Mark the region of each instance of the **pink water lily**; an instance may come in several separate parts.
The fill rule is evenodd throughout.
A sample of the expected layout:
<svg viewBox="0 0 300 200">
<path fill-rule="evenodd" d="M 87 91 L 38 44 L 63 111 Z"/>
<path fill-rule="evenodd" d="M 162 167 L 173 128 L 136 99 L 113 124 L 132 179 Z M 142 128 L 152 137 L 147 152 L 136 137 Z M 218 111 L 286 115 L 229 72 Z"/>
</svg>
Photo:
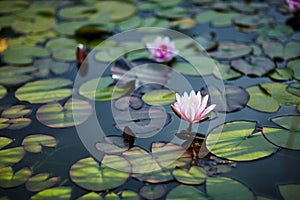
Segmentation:
<svg viewBox="0 0 300 200">
<path fill-rule="evenodd" d="M 165 38 L 159 37 L 157 37 L 154 41 L 153 43 L 146 43 L 146 46 L 150 52 L 153 58 L 158 62 L 162 62 L 169 61 L 175 57 L 179 52 L 176 48 L 174 42 L 171 41 L 169 37 L 163 37 Z"/>
<path fill-rule="evenodd" d="M 207 107 L 208 100 L 209 96 L 207 95 L 203 97 L 202 97 L 200 91 L 196 94 L 194 90 L 192 90 L 189 96 L 185 91 L 182 97 L 177 92 L 176 95 L 176 100 L 178 101 L 173 104 L 175 105 L 171 105 L 172 110 L 174 111 L 177 116 L 191 123 L 198 123 L 208 119 L 209 118 L 205 116 L 209 113 L 214 109 L 216 105 L 214 104 L 211 105 Z"/>
<path fill-rule="evenodd" d="M 287 3 L 290 11 L 292 12 L 296 12 L 296 11 L 300 10 L 300 0 L 286 0 Z"/>
</svg>

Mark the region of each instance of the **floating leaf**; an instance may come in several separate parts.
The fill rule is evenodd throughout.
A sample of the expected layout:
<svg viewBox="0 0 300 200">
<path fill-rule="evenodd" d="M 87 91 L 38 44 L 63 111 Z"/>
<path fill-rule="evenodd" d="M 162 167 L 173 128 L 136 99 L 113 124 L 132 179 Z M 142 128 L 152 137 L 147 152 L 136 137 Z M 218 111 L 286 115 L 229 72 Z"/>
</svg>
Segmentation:
<svg viewBox="0 0 300 200">
<path fill-rule="evenodd" d="M 48 49 L 53 53 L 53 58 L 57 60 L 64 61 L 72 61 L 76 59 L 76 50 L 77 44 L 74 40 L 66 38 L 55 38 L 47 42 L 46 47 Z"/>
<path fill-rule="evenodd" d="M 181 7 L 168 7 L 170 8 L 165 8 L 157 9 L 156 11 L 156 15 L 163 18 L 176 19 L 185 17 L 187 14 L 187 10 L 185 8 Z"/>
<path fill-rule="evenodd" d="M 119 186 L 125 183 L 125 182 L 129 176 L 129 174 L 124 172 L 121 172 L 117 170 L 107 167 L 102 167 L 104 166 L 99 167 L 99 165 L 94 159 L 89 157 L 90 158 L 85 158 L 78 161 L 74 164 L 72 166 L 70 170 L 70 176 L 72 181 L 77 185 L 85 189 L 95 191 L 102 191 L 111 189 Z"/>
<path fill-rule="evenodd" d="M 70 127 L 75 125 L 79 125 L 83 123 L 88 119 L 92 112 L 92 108 L 89 102 L 83 100 L 75 99 L 70 98 L 63 106 L 59 103 L 54 102 L 41 106 L 37 111 L 36 116 L 39 121 L 43 124 L 49 127 L 53 128 L 57 128 Z"/>
<path fill-rule="evenodd" d="M 97 13 L 97 9 L 91 6 L 84 6 L 80 5 L 82 6 L 71 6 L 64 8 L 60 10 L 59 9 L 58 15 L 63 18 L 68 19 L 73 19 L 88 18 L 92 15 L 96 13 Z"/>
<path fill-rule="evenodd" d="M 29 2 L 25 1 L 17 0 L 13 1 L 6 0 L 2 1 L 0 3 L 1 10 L 0 11 L 1 14 L 5 14 L 6 12 L 6 14 L 18 11 L 26 8 L 29 4 Z"/>
<path fill-rule="evenodd" d="M 86 21 L 72 21 L 68 22 L 64 22 L 57 24 L 54 28 L 57 32 L 63 35 L 69 35 L 67 36 L 75 35 L 76 30 L 77 30 L 82 27 L 83 27 L 88 24 L 87 23 Z"/>
<path fill-rule="evenodd" d="M 0 152 L 0 168 L 3 167 L 5 167 L 13 165 L 16 163 L 17 163 L 22 159 L 24 155 L 24 151 L 22 147 L 16 147 L 5 149 L 2 148 L 4 147 L 12 142 L 12 140 L 8 138 L 9 139 L 3 139 L 3 137 L 0 137 L 1 140 L 5 140 L 0 142 L 2 143 L 1 146 L 2 146 Z"/>
<path fill-rule="evenodd" d="M 11 188 L 19 186 L 26 182 L 31 175 L 31 173 L 32 173 L 30 169 L 26 167 L 21 169 L 18 171 L 14 173 L 13 169 L 10 167 L 3 167 L 1 168 L 0 169 L 0 187 L 3 188 Z"/>
<path fill-rule="evenodd" d="M 27 152 L 38 153 L 42 151 L 42 146 L 47 147 L 56 147 L 57 143 L 55 138 L 51 136 L 47 135 L 37 134 L 33 135 L 30 135 L 25 138 L 24 139 L 22 143 L 22 144 L 24 148 Z"/>
<path fill-rule="evenodd" d="M 29 118 L 24 118 L 20 117 L 22 118 L 15 118 L 11 119 L 5 118 L 0 118 L 0 129 L 6 128 L 12 130 L 16 130 L 21 129 L 25 127 L 26 127 L 31 124 L 31 119 Z"/>
<path fill-rule="evenodd" d="M 270 41 L 263 42 L 262 46 L 265 54 L 274 59 L 275 58 L 280 58 L 288 60 L 294 58 L 298 57 L 300 54 L 298 50 L 300 47 L 300 42 L 292 40 L 284 45 L 283 45 L 279 42 L 270 40 Z"/>
<path fill-rule="evenodd" d="M 280 38 L 287 37 L 291 36 L 294 32 L 292 28 L 289 26 L 282 24 L 270 24 L 266 25 L 260 29 L 260 34 L 264 36 L 267 36 L 273 38 Z"/>
<path fill-rule="evenodd" d="M 228 65 L 220 64 L 219 63 L 215 69 L 214 67 L 213 73 L 217 78 L 225 80 L 229 80 L 237 78 L 242 76 L 242 74 L 241 73 L 234 70 Z"/>
<path fill-rule="evenodd" d="M 300 83 L 298 82 L 296 83 L 292 83 L 288 85 L 287 90 L 288 92 L 297 96 L 300 96 Z"/>
<path fill-rule="evenodd" d="M 0 85 L 0 99 L 1 99 L 6 96 L 7 92 L 6 88 L 4 86 Z"/>
<path fill-rule="evenodd" d="M 88 193 L 76 199 L 77 200 L 103 200 L 103 198 L 98 194 L 94 192 L 89 192 L 91 193 Z"/>
<path fill-rule="evenodd" d="M 299 69 L 300 63 L 300 59 L 294 59 L 296 60 L 291 60 L 287 65 L 288 68 L 293 70 L 294 74 L 294 77 L 298 80 L 300 80 L 300 67 Z"/>
<path fill-rule="evenodd" d="M 42 17 L 36 16 L 30 19 L 24 19 L 24 18 L 17 20 L 19 19 L 14 20 L 14 21 L 12 24 L 13 29 L 18 32 L 27 34 L 30 33 L 37 33 L 46 31 L 50 29 L 54 26 L 56 22 L 54 18 L 46 17 Z"/>
<path fill-rule="evenodd" d="M 213 50 L 213 49 L 217 48 L 217 44 L 218 45 L 214 38 L 210 37 L 209 38 L 201 36 L 198 36 L 193 39 L 195 40 L 199 43 L 201 47 L 205 49 L 207 51 Z"/>
<path fill-rule="evenodd" d="M 103 140 L 96 143 L 95 146 L 97 149 L 107 154 L 111 154 L 120 153 L 125 151 L 128 150 L 129 146 L 128 142 L 127 144 L 123 137 L 117 136 L 107 136 L 106 138 L 105 136 Z"/>
<path fill-rule="evenodd" d="M 120 22 L 119 25 L 120 30 L 123 31 L 130 30 L 136 28 L 140 26 L 142 22 L 141 18 L 139 16 L 135 16 L 133 17 L 132 17 L 127 20 Z"/>
<path fill-rule="evenodd" d="M 174 188 L 169 192 L 167 196 L 167 200 L 171 200 L 186 199 L 196 199 L 203 200 L 207 199 L 206 195 L 201 191 L 197 189 L 193 186 L 188 186 L 181 184 L 180 185 Z"/>
<path fill-rule="evenodd" d="M 247 28 L 256 29 L 263 25 L 267 24 L 273 21 L 273 19 L 267 16 L 257 15 L 239 15 L 241 16 L 237 16 L 233 19 L 233 23 L 238 26 L 242 28 Z"/>
<path fill-rule="evenodd" d="M 27 67 L 19 67 L 9 66 L 5 66 L 0 68 L 0 83 L 7 85 L 16 85 L 27 82 L 33 78 L 31 75 L 32 73 L 36 71 L 36 68 L 31 66 Z"/>
<path fill-rule="evenodd" d="M 28 109 L 27 106 L 23 105 L 14 105 L 9 108 L 5 109 L 2 113 L 2 117 L 9 118 L 16 118 L 25 116 L 30 114 L 31 113 L 31 109 Z"/>
<path fill-rule="evenodd" d="M 63 186 L 58 186 L 60 187 L 56 187 L 48 189 L 43 190 L 32 196 L 31 196 L 30 200 L 41 200 L 39 199 L 48 200 L 54 200 L 52 199 L 61 200 L 69 200 L 71 196 L 71 187 Z"/>
<path fill-rule="evenodd" d="M 267 141 L 263 136 L 261 132 L 254 133 L 256 123 L 252 122 L 244 121 L 236 121 L 234 122 L 226 123 L 223 128 L 221 125 L 216 128 L 207 136 L 206 143 L 208 150 L 212 153 L 219 157 L 225 158 L 230 160 L 239 161 L 248 161 L 257 159 L 265 157 L 270 155 L 275 152 L 278 148 Z"/>
<path fill-rule="evenodd" d="M 171 25 L 176 26 L 177 26 L 181 29 L 188 29 L 194 27 L 196 25 L 196 21 L 194 19 L 187 17 L 183 17 L 185 18 L 178 19 L 171 22 Z"/>
<path fill-rule="evenodd" d="M 189 170 L 184 169 L 182 168 L 178 168 L 174 169 L 173 174 L 174 178 L 179 182 L 185 184 L 190 184 L 195 185 L 204 183 L 206 176 L 204 169 L 197 166 L 191 166 Z"/>
<path fill-rule="evenodd" d="M 98 61 L 102 62 L 106 62 L 110 63 L 116 60 L 120 57 L 126 53 L 123 47 L 113 47 L 115 48 L 111 48 L 104 51 L 100 51 L 95 54 L 95 59 Z"/>
<path fill-rule="evenodd" d="M 276 145 L 289 149 L 300 150 L 300 128 L 299 124 L 300 118 L 299 116 L 282 116 L 274 118 L 271 120 L 285 129 L 276 128 L 272 128 L 266 127 L 263 128 L 263 132 L 266 138 Z"/>
<path fill-rule="evenodd" d="M 142 100 L 140 98 L 133 96 L 125 96 L 123 97 L 122 97 L 115 101 L 115 107 L 119 110 L 123 110 L 123 111 L 128 109 L 129 107 L 136 110 L 140 109 L 144 104 Z"/>
<path fill-rule="evenodd" d="M 282 184 L 278 185 L 278 186 L 280 193 L 285 200 L 293 200 L 298 198 L 300 194 L 299 192 L 300 186 L 299 184 Z"/>
<path fill-rule="evenodd" d="M 117 99 L 126 94 L 131 90 L 130 86 L 129 86 L 122 88 L 114 85 L 114 80 L 110 77 L 102 77 L 98 79 L 98 78 L 90 80 L 82 84 L 79 89 L 79 94 L 89 99 L 99 101 L 104 101 Z"/>
<path fill-rule="evenodd" d="M 123 157 L 115 155 L 105 155 L 101 162 L 102 166 L 101 164 L 102 167 L 107 167 L 123 172 L 131 173 L 131 166 L 128 160 L 127 160 Z"/>
<path fill-rule="evenodd" d="M 13 142 L 13 139 L 5 137 L 0 137 L 0 149 L 1 149 L 6 146 L 12 142 Z"/>
<path fill-rule="evenodd" d="M 122 200 L 139 200 L 140 198 L 138 194 L 132 191 L 128 190 L 123 190 L 125 191 L 122 191 L 120 195 Z"/>
<path fill-rule="evenodd" d="M 174 179 L 171 173 L 171 170 L 169 169 L 163 169 L 159 171 L 149 172 L 151 173 L 146 173 L 134 174 L 133 176 L 137 179 L 144 182 L 150 183 L 154 183 L 154 184 L 158 183 L 162 183 L 172 181 Z"/>
<path fill-rule="evenodd" d="M 70 70 L 71 66 L 69 63 L 53 61 L 52 59 L 48 58 L 44 59 L 36 60 L 33 65 L 37 68 L 37 72 L 35 73 L 34 74 L 35 77 L 48 77 L 51 72 L 57 75 L 60 75 Z"/>
<path fill-rule="evenodd" d="M 104 198 L 106 199 L 104 200 L 121 200 L 118 195 L 112 192 L 110 192 L 106 194 Z"/>
<path fill-rule="evenodd" d="M 265 57 L 260 56 L 258 57 L 252 57 L 250 58 L 250 62 L 246 62 L 246 61 L 242 59 L 234 60 L 231 62 L 231 66 L 236 70 L 245 74 L 248 75 L 262 76 L 266 74 L 270 71 L 275 68 L 275 64 L 269 59 Z"/>
<path fill-rule="evenodd" d="M 246 45 L 241 43 L 227 42 L 221 42 L 218 47 L 218 50 L 210 53 L 211 56 L 218 59 L 233 59 L 237 58 L 242 57 L 251 53 L 252 52 L 252 48 Z"/>
<path fill-rule="evenodd" d="M 58 177 L 50 177 L 50 174 L 46 173 L 39 173 L 41 174 L 37 174 L 29 178 L 25 185 L 27 190 L 31 191 L 32 192 L 37 192 L 43 190 L 47 188 L 49 188 L 55 185 L 59 179 Z"/>
<path fill-rule="evenodd" d="M 140 194 L 143 198 L 152 200 L 162 198 L 162 196 L 166 193 L 166 189 L 165 189 L 164 185 L 146 185 L 142 187 L 139 192 Z"/>
<path fill-rule="evenodd" d="M 232 12 L 228 13 L 224 12 L 219 12 L 211 10 L 210 10 L 199 13 L 196 17 L 196 21 L 200 23 L 203 23 L 210 22 L 213 26 L 218 27 L 228 26 L 231 25 L 232 19 L 238 15 L 238 13 Z"/>
<path fill-rule="evenodd" d="M 72 89 L 66 88 L 64 87 L 69 86 L 73 83 L 71 81 L 67 79 L 58 78 L 54 78 L 52 79 L 43 80 L 39 80 L 32 82 L 28 83 L 18 89 L 15 94 L 17 98 L 21 101 L 27 101 L 31 103 L 44 103 L 61 100 L 71 95 L 72 93 Z"/>
<path fill-rule="evenodd" d="M 269 72 L 269 77 L 272 79 L 279 81 L 285 81 L 289 80 L 293 78 L 293 70 L 288 68 L 278 68 L 276 69 L 270 73 Z"/>
<path fill-rule="evenodd" d="M 33 57 L 44 57 L 49 56 L 49 52 L 45 48 L 37 46 L 17 46 L 15 47 L 10 47 L 3 52 L 2 55 L 5 62 L 12 64 L 17 64 L 15 65 L 22 64 L 31 64 L 33 61 Z"/>
<path fill-rule="evenodd" d="M 167 105 L 172 103 L 176 100 L 175 95 L 176 94 L 172 91 L 167 89 L 162 89 L 158 90 L 154 90 L 147 93 L 142 96 L 142 100 L 146 103 L 150 105 Z"/>
</svg>

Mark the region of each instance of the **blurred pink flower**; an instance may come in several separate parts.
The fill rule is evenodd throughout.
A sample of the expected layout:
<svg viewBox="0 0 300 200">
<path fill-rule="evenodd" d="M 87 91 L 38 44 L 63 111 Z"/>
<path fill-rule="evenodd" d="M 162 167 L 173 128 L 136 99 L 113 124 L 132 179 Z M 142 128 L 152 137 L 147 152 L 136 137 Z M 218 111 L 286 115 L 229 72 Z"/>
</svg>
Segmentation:
<svg viewBox="0 0 300 200">
<path fill-rule="evenodd" d="M 300 9 L 300 0 L 286 0 L 287 3 L 290 11 L 293 12 L 294 12 Z"/>
<path fill-rule="evenodd" d="M 179 52 L 176 48 L 174 42 L 171 42 L 169 37 L 163 37 L 165 38 L 159 37 L 157 37 L 154 41 L 153 43 L 146 43 L 146 46 L 151 53 L 152 57 L 158 62 L 163 62 L 171 60 L 172 58 L 176 56 Z"/>
<path fill-rule="evenodd" d="M 207 95 L 203 97 L 202 97 L 200 91 L 196 94 L 194 90 L 192 90 L 189 96 L 185 91 L 182 97 L 177 92 L 176 95 L 176 100 L 178 101 L 173 104 L 175 105 L 171 105 L 172 110 L 174 111 L 177 116 L 191 123 L 198 123 L 204 121 L 208 119 L 208 117 L 204 117 L 214 109 L 216 105 L 214 104 L 211 105 L 207 107 L 207 104 L 209 96 Z"/>
</svg>

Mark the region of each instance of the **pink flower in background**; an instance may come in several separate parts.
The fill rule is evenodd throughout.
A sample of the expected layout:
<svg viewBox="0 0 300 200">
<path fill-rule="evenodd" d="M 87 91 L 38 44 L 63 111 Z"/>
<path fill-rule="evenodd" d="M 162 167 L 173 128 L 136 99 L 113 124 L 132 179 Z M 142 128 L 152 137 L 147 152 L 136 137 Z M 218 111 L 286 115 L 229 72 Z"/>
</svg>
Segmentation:
<svg viewBox="0 0 300 200">
<path fill-rule="evenodd" d="M 294 12 L 300 9 L 300 0 L 286 0 L 287 3 L 290 11 L 293 12 Z"/>
<path fill-rule="evenodd" d="M 146 46 L 151 53 L 153 58 L 158 62 L 163 62 L 171 60 L 172 58 L 176 56 L 179 52 L 176 48 L 174 42 L 171 42 L 169 37 L 163 37 L 165 38 L 159 37 L 157 37 L 154 41 L 153 43 L 146 43 Z"/>
<path fill-rule="evenodd" d="M 208 119 L 208 117 L 204 117 L 214 109 L 216 105 L 214 104 L 211 105 L 207 107 L 207 104 L 209 96 L 207 95 L 203 97 L 202 97 L 200 91 L 196 94 L 194 90 L 192 90 L 189 96 L 185 91 L 182 97 L 177 92 L 176 95 L 176 100 L 178 101 L 173 104 L 175 105 L 171 105 L 172 110 L 174 111 L 177 116 L 191 123 L 198 123 Z"/>
</svg>

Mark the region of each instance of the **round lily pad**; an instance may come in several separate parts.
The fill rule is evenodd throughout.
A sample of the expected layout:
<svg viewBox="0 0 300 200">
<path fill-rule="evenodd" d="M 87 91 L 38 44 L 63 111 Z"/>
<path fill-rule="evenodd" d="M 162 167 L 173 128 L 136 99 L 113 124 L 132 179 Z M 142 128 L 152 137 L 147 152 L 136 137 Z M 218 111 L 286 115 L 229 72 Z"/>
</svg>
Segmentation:
<svg viewBox="0 0 300 200">
<path fill-rule="evenodd" d="M 31 196 L 30 200 L 41 200 L 39 199 L 47 200 L 51 200 L 55 199 L 60 200 L 69 200 L 71 196 L 71 192 L 72 188 L 71 187 L 63 186 L 58 186 L 60 187 L 56 187 L 43 190 L 37 193 L 32 196 Z"/>
<path fill-rule="evenodd" d="M 97 61 L 104 62 L 109 62 L 109 63 L 114 61 L 121 56 L 125 54 L 125 51 L 123 47 L 115 47 L 113 48 L 107 49 L 103 51 L 100 51 L 95 54 L 95 58 Z"/>
<path fill-rule="evenodd" d="M 71 69 L 71 65 L 70 64 L 65 62 L 61 62 L 55 61 L 49 58 L 45 58 L 47 59 L 40 59 L 35 61 L 33 66 L 37 68 L 37 72 L 34 73 L 34 76 L 37 77 L 48 77 L 51 72 L 57 75 L 61 75 L 70 70 Z"/>
<path fill-rule="evenodd" d="M 131 166 L 128 160 L 127 160 L 123 157 L 116 155 L 105 155 L 101 162 L 102 165 L 100 166 L 105 167 L 103 166 L 107 167 L 120 171 L 124 172 L 131 173 Z"/>
<path fill-rule="evenodd" d="M 128 141 L 127 144 L 123 137 L 117 136 L 106 136 L 108 137 L 104 137 L 103 140 L 96 143 L 95 146 L 98 150 L 103 152 L 107 154 L 111 154 L 120 153 L 125 151 L 128 150 L 129 146 Z"/>
<path fill-rule="evenodd" d="M 139 27 L 142 21 L 140 17 L 136 16 L 132 17 L 126 20 L 119 23 L 118 25 L 121 31 L 124 31 L 132 29 Z"/>
<path fill-rule="evenodd" d="M 31 175 L 31 173 L 32 173 L 30 169 L 26 167 L 21 169 L 16 172 L 15 173 L 11 167 L 3 167 L 1 168 L 0 169 L 0 175 L 1 173 L 0 180 L 0 187 L 3 188 L 12 188 L 21 185 L 26 182 Z"/>
<path fill-rule="evenodd" d="M 5 66 L 4 66 L 0 68 L 0 82 L 1 84 L 10 85 L 16 85 L 27 82 L 33 78 L 33 77 L 30 75 L 36 71 L 36 68 L 31 66 L 25 67 L 24 67 Z"/>
<path fill-rule="evenodd" d="M 72 93 L 72 89 L 66 88 L 64 87 L 72 85 L 71 81 L 67 79 L 58 78 L 54 78 L 52 79 L 43 80 L 39 80 L 32 82 L 28 83 L 24 85 L 17 90 L 15 94 L 17 98 L 21 101 L 27 101 L 31 103 L 44 103 L 61 100 L 71 95 Z"/>
<path fill-rule="evenodd" d="M 289 68 L 278 68 L 276 69 L 270 73 L 269 72 L 269 77 L 272 79 L 279 81 L 285 81 L 289 80 L 293 78 L 293 70 Z"/>
<path fill-rule="evenodd" d="M 299 189 L 300 189 L 300 185 L 298 184 L 282 184 L 278 185 L 278 186 L 280 193 L 285 200 L 291 200 L 296 199 L 298 198 L 300 194 Z"/>
<path fill-rule="evenodd" d="M 221 42 L 220 44 L 219 42 L 218 50 L 210 53 L 211 56 L 218 59 L 233 59 L 245 56 L 251 53 L 252 52 L 252 48 L 246 45 L 241 43 L 227 42 Z"/>
<path fill-rule="evenodd" d="M 300 80 L 300 67 L 299 69 L 300 63 L 300 59 L 294 59 L 296 60 L 291 60 L 287 65 L 288 68 L 293 70 L 294 76 L 297 80 Z"/>
<path fill-rule="evenodd" d="M 191 166 L 189 170 L 188 170 L 182 168 L 178 168 L 174 169 L 173 174 L 174 178 L 179 182 L 184 184 L 188 184 L 195 185 L 204 183 L 206 176 L 205 170 L 204 169 L 197 166 Z"/>
<path fill-rule="evenodd" d="M 207 147 L 209 151 L 219 157 L 225 158 L 230 160 L 239 161 L 248 161 L 266 157 L 274 153 L 278 148 L 267 141 L 263 136 L 261 132 L 254 132 L 257 123 L 246 121 L 236 121 L 234 122 L 226 123 L 223 127 L 219 126 L 212 131 L 207 137 L 206 142 Z"/>
<path fill-rule="evenodd" d="M 4 149 L 2 148 L 4 147 L 12 142 L 13 140 L 4 137 L 0 137 L 1 141 L 0 146 L 0 168 L 10 166 L 17 163 L 23 158 L 24 154 L 24 152 L 23 147 L 16 147 Z"/>
<path fill-rule="evenodd" d="M 300 47 L 300 42 L 292 40 L 285 44 L 284 45 L 279 42 L 271 40 L 268 40 L 264 42 L 263 41 L 262 46 L 265 54 L 274 59 L 275 58 L 280 58 L 288 60 L 294 58 L 298 57 L 300 54 L 298 50 Z"/>
<path fill-rule="evenodd" d="M 259 56 L 260 57 L 251 57 L 249 64 L 247 61 L 246 61 L 242 59 L 234 60 L 231 62 L 231 66 L 236 70 L 245 74 L 248 75 L 262 76 L 266 74 L 270 71 L 275 68 L 275 64 L 269 59 L 268 58 Z"/>
<path fill-rule="evenodd" d="M 82 196 L 76 199 L 77 200 L 101 200 L 104 198 L 100 198 L 102 197 L 98 194 L 94 192 L 90 192 L 90 193 L 85 194 Z"/>
<path fill-rule="evenodd" d="M 242 75 L 241 73 L 232 69 L 229 65 L 219 64 L 218 64 L 216 68 L 214 68 L 213 72 L 214 76 L 215 76 L 220 79 L 227 80 L 235 79 L 241 77 Z"/>
<path fill-rule="evenodd" d="M 4 86 L 0 85 L 0 99 L 1 99 L 6 96 L 7 92 L 6 88 Z"/>
<path fill-rule="evenodd" d="M 123 110 L 123 111 L 128 109 L 129 107 L 136 110 L 140 109 L 144 104 L 142 100 L 140 98 L 133 96 L 125 96 L 115 101 L 115 107 L 119 110 Z"/>
<path fill-rule="evenodd" d="M 49 188 L 55 185 L 59 179 L 58 177 L 51 177 L 50 174 L 46 173 L 39 173 L 41 174 L 37 174 L 29 178 L 25 185 L 27 190 L 34 192 L 37 192 L 43 190 L 47 188 Z"/>
<path fill-rule="evenodd" d="M 163 169 L 159 171 L 149 172 L 151 173 L 146 173 L 134 174 L 133 176 L 137 179 L 144 182 L 157 184 L 158 183 L 163 183 L 171 181 L 174 179 L 171 172 L 172 172 L 171 169 Z"/>
<path fill-rule="evenodd" d="M 1 1 L 0 4 L 1 9 L 0 12 L 2 14 L 15 12 L 20 10 L 24 9 L 29 6 L 29 2 L 20 0 L 11 1 L 9 0 L 3 0 L 5 1 Z"/>
<path fill-rule="evenodd" d="M 281 116 L 274 118 L 271 120 L 285 129 L 277 128 L 273 128 L 265 127 L 263 128 L 263 132 L 266 138 L 276 145 L 286 148 L 296 150 L 300 150 L 300 125 L 299 127 L 300 117 L 298 116 Z"/>
<path fill-rule="evenodd" d="M 38 153 L 42 151 L 42 146 L 47 147 L 56 147 L 57 143 L 55 138 L 51 136 L 47 135 L 37 134 L 33 135 L 30 135 L 25 138 L 24 139 L 22 143 L 22 144 L 24 148 L 27 152 Z"/>
<path fill-rule="evenodd" d="M 56 38 L 47 42 L 46 47 L 48 49 L 53 53 L 53 58 L 60 61 L 72 61 L 76 59 L 76 49 L 77 45 L 76 41 L 71 39 L 65 38 Z"/>
<path fill-rule="evenodd" d="M 142 100 L 146 103 L 150 105 L 167 105 L 172 103 L 176 100 L 175 96 L 175 92 L 172 91 L 167 89 L 162 89 L 158 90 L 154 90 L 147 93 L 142 96 Z"/>
<path fill-rule="evenodd" d="M 207 199 L 206 195 L 201 191 L 193 186 L 187 186 L 182 184 L 174 188 L 169 192 L 167 196 L 167 200 L 171 200 L 186 199 L 194 199 L 203 200 Z"/>
<path fill-rule="evenodd" d="M 245 28 L 243 27 L 254 29 L 258 28 L 263 25 L 264 25 L 273 21 L 273 19 L 272 18 L 260 15 L 242 15 L 235 17 L 233 20 L 234 24 L 240 27 Z"/>
<path fill-rule="evenodd" d="M 280 38 L 287 37 L 291 36 L 294 32 L 292 28 L 289 26 L 282 24 L 269 24 L 262 27 L 261 26 L 260 33 L 261 35 L 266 36 L 273 38 Z"/>
<path fill-rule="evenodd" d="M 172 25 L 175 26 L 179 27 L 179 29 L 189 29 L 195 26 L 197 22 L 193 19 L 189 17 L 183 17 L 185 18 L 178 19 L 171 22 Z"/>
<path fill-rule="evenodd" d="M 223 12 L 218 12 L 213 10 L 209 10 L 199 13 L 196 17 L 196 21 L 200 23 L 203 23 L 210 22 L 213 26 L 218 27 L 228 26 L 232 24 L 232 19 L 238 15 L 238 13 L 234 12 L 227 12 L 229 13 Z"/>
<path fill-rule="evenodd" d="M 19 118 L 11 118 L 13 119 L 5 118 L 0 118 L 0 124 L 4 125 L 5 127 L 6 128 L 12 130 L 16 130 L 24 128 L 30 125 L 31 123 L 31 119 L 29 118 L 25 118 L 21 117 Z M 1 130 L 4 127 L 0 127 Z"/>
<path fill-rule="evenodd" d="M 156 15 L 163 18 L 176 19 L 184 17 L 187 15 L 187 10 L 185 8 L 179 7 L 170 7 L 168 8 L 161 8 L 156 10 Z"/>
<path fill-rule="evenodd" d="M 96 13 L 97 13 L 97 9 L 91 6 L 84 6 L 80 5 L 82 6 L 71 6 L 63 8 L 60 11 L 59 9 L 58 15 L 63 18 L 68 19 L 73 19 L 88 18 L 92 15 Z"/>
<path fill-rule="evenodd" d="M 288 92 L 297 96 L 300 96 L 300 83 L 298 82 L 296 83 L 292 83 L 288 85 L 287 90 Z"/>
<path fill-rule="evenodd" d="M 165 189 L 164 185 L 146 185 L 142 187 L 139 192 L 141 196 L 145 198 L 146 199 L 158 199 L 162 197 L 166 192 L 166 187 Z"/>
<path fill-rule="evenodd" d="M 86 82 L 81 85 L 79 89 L 79 94 L 89 99 L 99 101 L 104 101 L 117 99 L 126 94 L 130 91 L 130 86 L 129 86 L 122 88 L 114 85 L 114 80 L 110 77 L 102 77 L 99 79 L 93 79 Z"/>
<path fill-rule="evenodd" d="M 100 167 L 98 163 L 92 158 L 88 157 L 80 160 L 73 164 L 70 170 L 70 176 L 72 181 L 77 185 L 85 189 L 95 191 L 103 191 L 118 187 L 119 186 L 125 183 L 125 182 L 129 176 L 129 174 L 124 172 L 121 172 L 117 170 L 107 167 L 103 166 Z"/>
<path fill-rule="evenodd" d="M 32 110 L 28 108 L 26 107 L 28 106 L 22 105 L 14 105 L 9 108 L 5 109 L 2 113 L 2 117 L 9 118 L 16 118 L 25 116 L 31 113 Z"/>
<path fill-rule="evenodd" d="M 88 119 L 92 112 L 92 108 L 89 102 L 83 100 L 75 99 L 70 98 L 63 106 L 59 103 L 54 102 L 41 106 L 37 111 L 36 115 L 38 120 L 43 124 L 49 127 L 54 128 L 59 128 L 68 127 L 76 125 L 79 125 L 83 123 Z M 77 116 L 74 120 L 73 116 Z"/>
<path fill-rule="evenodd" d="M 38 33 L 43 32 L 49 30 L 54 26 L 56 22 L 54 18 L 50 17 L 44 17 L 36 16 L 30 19 L 24 19 L 24 18 L 21 20 L 16 19 L 12 24 L 13 29 L 18 32 L 27 34 L 30 33 Z"/>
</svg>

